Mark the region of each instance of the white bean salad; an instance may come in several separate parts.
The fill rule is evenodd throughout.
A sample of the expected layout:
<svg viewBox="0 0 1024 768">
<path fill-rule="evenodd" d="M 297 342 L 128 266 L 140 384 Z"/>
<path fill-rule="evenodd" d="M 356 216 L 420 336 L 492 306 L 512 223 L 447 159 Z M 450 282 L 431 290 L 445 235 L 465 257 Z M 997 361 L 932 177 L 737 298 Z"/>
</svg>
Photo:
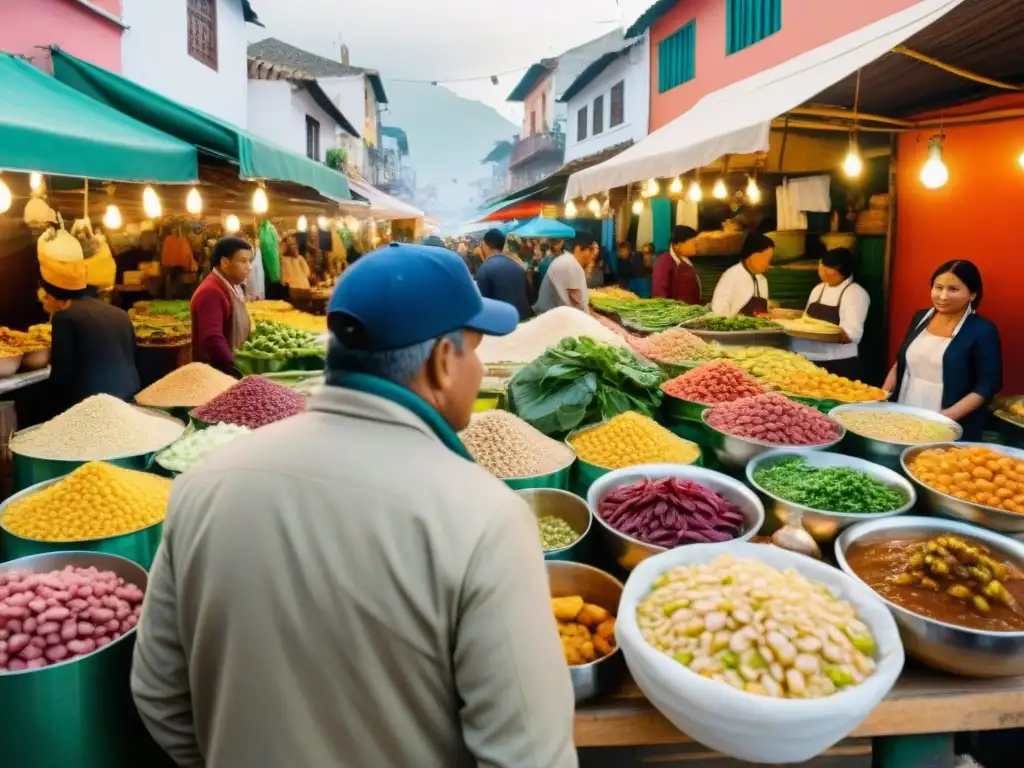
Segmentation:
<svg viewBox="0 0 1024 768">
<path fill-rule="evenodd" d="M 637 606 L 637 622 L 646 642 L 696 673 L 746 692 L 780 698 L 817 698 L 833 695 L 848 686 L 859 684 L 875 671 L 876 644 L 868 627 L 857 618 L 853 605 L 835 598 L 826 587 L 810 580 L 792 568 L 782 572 L 759 561 L 720 555 L 708 564 L 681 566 L 670 570 L 654 581 L 650 594 Z"/>
</svg>

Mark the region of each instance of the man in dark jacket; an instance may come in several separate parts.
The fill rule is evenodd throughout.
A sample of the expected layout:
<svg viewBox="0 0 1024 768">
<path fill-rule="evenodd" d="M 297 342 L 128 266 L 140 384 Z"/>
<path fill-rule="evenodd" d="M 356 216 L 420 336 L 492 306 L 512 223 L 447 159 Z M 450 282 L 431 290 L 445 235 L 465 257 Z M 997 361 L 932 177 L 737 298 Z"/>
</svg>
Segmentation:
<svg viewBox="0 0 1024 768">
<path fill-rule="evenodd" d="M 131 320 L 125 311 L 88 295 L 84 287 L 80 290 L 63 289 L 44 280 L 41 287 L 50 300 L 64 307 L 52 315 L 52 351 L 50 384 L 54 394 L 55 406 L 58 411 L 64 410 L 93 395 L 106 394 L 129 402 L 141 387 L 135 360 L 136 340 Z"/>
<path fill-rule="evenodd" d="M 477 284 L 483 297 L 502 301 L 513 305 L 518 310 L 521 321 L 531 317 L 533 313 L 529 299 L 530 289 L 525 267 L 503 252 L 506 238 L 498 229 L 491 229 L 485 234 L 480 248 L 484 260 L 476 273 Z"/>
</svg>

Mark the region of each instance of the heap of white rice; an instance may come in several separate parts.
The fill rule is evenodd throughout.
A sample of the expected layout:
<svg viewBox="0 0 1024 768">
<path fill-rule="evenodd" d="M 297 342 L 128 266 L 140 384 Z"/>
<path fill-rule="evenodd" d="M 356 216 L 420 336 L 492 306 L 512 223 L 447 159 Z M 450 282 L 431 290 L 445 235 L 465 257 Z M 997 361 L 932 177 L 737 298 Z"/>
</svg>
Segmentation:
<svg viewBox="0 0 1024 768">
<path fill-rule="evenodd" d="M 549 347 L 555 346 L 567 338 L 586 336 L 603 343 L 619 347 L 628 347 L 626 340 L 583 311 L 568 307 L 559 307 L 544 313 L 536 318 L 520 324 L 512 333 L 502 337 L 485 336 L 476 352 L 485 364 L 508 363 L 529 363 L 539 356 Z"/>
</svg>

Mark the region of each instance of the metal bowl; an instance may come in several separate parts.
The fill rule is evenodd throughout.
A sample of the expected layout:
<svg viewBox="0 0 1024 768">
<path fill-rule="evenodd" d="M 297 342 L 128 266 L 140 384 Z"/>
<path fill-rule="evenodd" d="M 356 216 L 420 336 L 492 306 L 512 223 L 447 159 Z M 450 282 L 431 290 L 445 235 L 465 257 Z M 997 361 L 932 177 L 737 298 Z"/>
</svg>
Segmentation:
<svg viewBox="0 0 1024 768">
<path fill-rule="evenodd" d="M 587 602 L 600 606 L 616 615 L 623 588 L 623 584 L 606 572 L 581 563 L 550 561 L 546 563 L 551 597 L 580 596 Z M 580 703 L 607 691 L 616 684 L 624 668 L 621 653 L 617 645 L 611 654 L 589 664 L 568 666 L 576 701 Z"/>
<path fill-rule="evenodd" d="M 643 480 L 659 480 L 671 477 L 701 484 L 715 491 L 738 506 L 744 518 L 743 532 L 733 541 L 747 541 L 757 534 L 764 523 L 765 513 L 763 505 L 754 492 L 741 482 L 716 471 L 690 465 L 670 464 L 647 464 L 613 471 L 603 476 L 592 485 L 588 493 L 587 502 L 594 520 L 598 523 L 596 530 L 604 547 L 622 569 L 630 571 L 647 558 L 665 551 L 665 547 L 646 543 L 620 532 L 607 523 L 599 514 L 599 504 L 602 498 L 619 486 L 631 484 Z"/>
<path fill-rule="evenodd" d="M 51 347 L 43 348 L 24 353 L 21 363 L 21 369 L 26 371 L 39 370 L 49 365 L 51 361 L 52 351 Z"/>
<path fill-rule="evenodd" d="M 1005 534 L 1024 534 L 1024 515 L 956 498 L 948 494 L 942 493 L 923 483 L 911 474 L 908 467 L 917 455 L 928 449 L 958 448 L 976 446 L 985 447 L 1014 458 L 1019 461 L 1024 461 L 1024 450 L 988 443 L 961 442 L 957 443 L 938 443 L 909 447 L 902 452 L 900 460 L 902 470 L 915 486 L 926 510 L 935 514 L 964 521 Z"/>
<path fill-rule="evenodd" d="M 567 522 L 577 534 L 577 539 L 571 544 L 563 548 L 545 551 L 544 556 L 546 560 L 577 561 L 592 524 L 592 513 L 584 500 L 568 491 L 554 488 L 530 488 L 517 491 L 518 496 L 528 503 L 538 520 L 545 516 L 554 516 Z"/>
<path fill-rule="evenodd" d="M 1024 674 L 1024 632 L 998 632 L 970 629 L 927 618 L 897 605 L 879 596 L 889 609 L 896 621 L 907 652 L 930 666 L 959 675 L 978 677 L 1004 677 Z M 889 540 L 904 537 L 928 537 L 953 533 L 980 541 L 1020 567 L 1024 567 L 1024 543 L 961 522 L 916 516 L 905 516 L 865 522 L 844 531 L 835 542 L 835 554 L 839 567 L 848 574 L 862 582 L 846 561 L 845 554 L 855 542 Z"/>
<path fill-rule="evenodd" d="M 136 531 L 115 536 L 75 541 L 47 541 L 22 537 L 11 532 L 4 525 L 3 519 L 8 508 L 12 503 L 35 494 L 63 479 L 58 477 L 49 479 L 20 491 L 6 499 L 0 506 L 0 562 L 45 555 L 56 552 L 73 551 L 84 553 L 91 552 L 123 558 L 147 569 L 151 566 L 162 537 L 162 521 Z"/>
<path fill-rule="evenodd" d="M 24 356 L 20 353 L 15 355 L 0 357 L 0 378 L 5 378 L 13 375 L 19 370 Z"/>
<path fill-rule="evenodd" d="M 729 434 L 715 428 L 708 424 L 708 417 L 712 409 L 708 409 L 701 414 L 701 420 L 708 430 L 711 447 L 716 457 L 723 465 L 735 469 L 742 469 L 754 458 L 769 451 L 785 448 L 795 448 L 796 446 L 787 446 Z M 801 449 L 813 451 L 825 451 L 837 445 L 844 439 L 846 432 L 845 427 L 832 419 L 831 420 L 837 429 L 837 437 L 830 442 L 811 446 L 798 446 Z"/>
<path fill-rule="evenodd" d="M 29 671 L 0 674 L 0 697 L 9 702 L 20 702 L 22 706 L 8 706 L 5 712 L 3 756 L 5 766 L 74 766 L 82 768 L 106 768 L 124 765 L 164 766 L 168 764 L 145 730 L 132 700 L 129 679 L 136 634 L 134 628 L 106 646 L 80 658 Z M 108 570 L 146 590 L 147 574 L 141 567 L 120 557 L 92 552 L 61 551 L 24 558 L 0 565 L 0 572 L 19 570 L 46 572 L 70 565 Z"/>
<path fill-rule="evenodd" d="M 747 464 L 746 479 L 763 500 L 770 524 L 781 526 L 793 520 L 800 520 L 804 529 L 820 544 L 830 544 L 841 531 L 859 522 L 891 517 L 907 513 L 912 510 L 917 501 L 917 495 L 913 486 L 902 474 L 865 460 L 835 453 L 797 449 L 778 449 L 760 455 Z M 843 467 L 860 471 L 903 494 L 907 500 L 900 508 L 891 511 L 879 513 L 846 513 L 814 509 L 785 500 L 759 485 L 754 478 L 757 469 L 791 457 L 803 458 L 809 465 L 816 467 Z"/>
<path fill-rule="evenodd" d="M 871 461 L 897 471 L 901 470 L 900 457 L 904 450 L 913 446 L 909 444 L 867 437 L 847 429 L 841 448 L 851 455 Z M 874 411 L 912 416 L 947 427 L 951 430 L 950 441 L 958 441 L 962 435 L 962 427 L 956 422 L 936 412 L 921 408 L 893 403 L 873 403 L 847 404 L 831 409 L 828 415 L 838 421 L 840 414 L 859 411 Z"/>
<path fill-rule="evenodd" d="M 680 398 L 664 393 L 661 408 L 661 414 L 666 421 L 672 422 L 685 421 L 700 422 L 703 412 L 713 406 L 695 401 Z"/>
</svg>

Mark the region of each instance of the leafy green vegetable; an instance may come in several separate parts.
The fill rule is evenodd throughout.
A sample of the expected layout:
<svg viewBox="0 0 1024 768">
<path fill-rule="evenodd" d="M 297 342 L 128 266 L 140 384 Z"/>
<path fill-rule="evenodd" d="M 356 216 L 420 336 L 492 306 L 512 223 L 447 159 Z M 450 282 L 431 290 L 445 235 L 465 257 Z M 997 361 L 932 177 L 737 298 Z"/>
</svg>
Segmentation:
<svg viewBox="0 0 1024 768">
<path fill-rule="evenodd" d="M 781 327 L 775 322 L 762 318 L 743 316 L 737 316 L 729 317 L 713 315 L 706 315 L 685 323 L 687 328 L 717 332 L 728 332 L 779 329 Z"/>
<path fill-rule="evenodd" d="M 764 489 L 785 500 L 814 509 L 834 512 L 871 514 L 891 511 L 904 505 L 907 501 L 903 494 L 860 471 L 843 467 L 815 467 L 807 464 L 805 459 L 794 457 L 780 460 L 770 466 L 757 469 L 754 473 L 754 481 Z"/>
<path fill-rule="evenodd" d="M 644 362 L 627 349 L 605 345 L 584 337 L 566 339 L 517 372 L 509 386 L 513 407 L 520 417 L 547 435 L 563 435 L 581 426 L 601 421 L 630 410 L 652 417 L 663 397 L 659 387 L 665 376 L 660 369 Z"/>
<path fill-rule="evenodd" d="M 625 325 L 637 329 L 652 331 L 662 331 L 694 318 L 707 314 L 710 310 L 706 306 L 692 305 L 669 299 L 637 299 L 625 300 L 593 297 L 590 302 L 593 307 L 599 311 L 618 315 Z"/>
</svg>

